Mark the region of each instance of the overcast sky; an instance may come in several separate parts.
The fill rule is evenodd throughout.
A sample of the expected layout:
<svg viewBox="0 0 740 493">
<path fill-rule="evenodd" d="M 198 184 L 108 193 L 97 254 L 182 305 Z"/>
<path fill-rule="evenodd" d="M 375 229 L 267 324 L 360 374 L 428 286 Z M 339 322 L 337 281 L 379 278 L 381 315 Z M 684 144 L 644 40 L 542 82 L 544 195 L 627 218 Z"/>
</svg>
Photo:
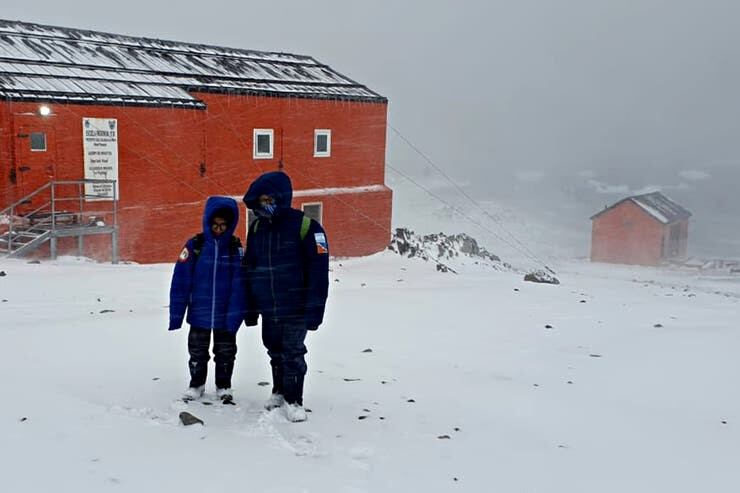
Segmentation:
<svg viewBox="0 0 740 493">
<path fill-rule="evenodd" d="M 575 176 L 598 192 L 617 195 L 651 185 L 694 186 L 719 175 L 736 188 L 740 181 L 740 4 L 737 0 L 579 0 L 385 1 L 360 2 L 350 0 L 161 2 L 136 0 L 99 2 L 38 0 L 1 7 L 0 17 L 152 37 L 310 55 L 390 98 L 390 122 L 461 183 L 475 183 L 476 193 L 509 189 L 508 181 L 556 183 Z M 390 132 L 388 162 L 395 167 L 419 172 L 423 164 Z"/>
</svg>

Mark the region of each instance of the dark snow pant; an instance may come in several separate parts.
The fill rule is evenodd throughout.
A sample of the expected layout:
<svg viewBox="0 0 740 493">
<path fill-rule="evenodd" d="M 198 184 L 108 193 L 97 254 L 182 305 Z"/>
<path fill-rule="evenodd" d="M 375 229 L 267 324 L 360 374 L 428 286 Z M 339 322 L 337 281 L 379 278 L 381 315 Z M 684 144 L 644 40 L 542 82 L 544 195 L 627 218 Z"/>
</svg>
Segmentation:
<svg viewBox="0 0 740 493">
<path fill-rule="evenodd" d="M 287 403 L 303 405 L 303 392 L 304 378 L 307 371 L 307 367 L 304 356 L 308 352 L 304 343 L 307 332 L 305 323 L 275 323 L 268 320 L 263 320 L 262 329 L 262 339 L 269 355 L 273 378 L 273 387 L 272 392 L 283 395 Z"/>
<path fill-rule="evenodd" d="M 199 387 L 206 384 L 208 365 L 210 357 L 209 350 L 212 331 L 214 340 L 213 348 L 215 367 L 215 380 L 217 389 L 226 389 L 231 388 L 231 381 L 237 349 L 236 342 L 236 333 L 232 333 L 226 330 L 214 330 L 199 328 L 191 326 L 188 338 L 188 348 L 190 356 L 189 365 L 191 379 L 189 387 Z"/>
</svg>

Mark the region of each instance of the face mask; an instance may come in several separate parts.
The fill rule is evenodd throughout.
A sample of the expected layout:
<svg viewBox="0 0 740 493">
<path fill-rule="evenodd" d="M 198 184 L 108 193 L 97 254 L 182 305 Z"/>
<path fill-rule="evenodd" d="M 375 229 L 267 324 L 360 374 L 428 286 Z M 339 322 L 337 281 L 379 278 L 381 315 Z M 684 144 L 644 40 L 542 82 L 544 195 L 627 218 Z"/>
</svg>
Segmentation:
<svg viewBox="0 0 740 493">
<path fill-rule="evenodd" d="M 255 210 L 255 213 L 263 217 L 272 217 L 277 209 L 277 207 L 273 204 L 267 204 Z"/>
</svg>

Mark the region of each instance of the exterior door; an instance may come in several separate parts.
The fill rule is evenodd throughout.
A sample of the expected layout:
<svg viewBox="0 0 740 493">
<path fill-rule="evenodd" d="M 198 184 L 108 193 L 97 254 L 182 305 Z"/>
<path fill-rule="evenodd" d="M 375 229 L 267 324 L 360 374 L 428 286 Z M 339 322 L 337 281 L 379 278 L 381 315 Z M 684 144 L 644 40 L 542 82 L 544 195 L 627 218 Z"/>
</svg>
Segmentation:
<svg viewBox="0 0 740 493">
<path fill-rule="evenodd" d="M 20 125 L 18 129 L 15 140 L 15 182 L 18 198 L 24 197 L 54 179 L 55 175 L 56 150 L 55 133 L 53 127 L 46 125 Z M 48 196 L 43 198 L 30 198 L 28 203 L 24 204 L 24 209 L 31 210 L 41 205 L 40 200 L 48 200 Z"/>
</svg>

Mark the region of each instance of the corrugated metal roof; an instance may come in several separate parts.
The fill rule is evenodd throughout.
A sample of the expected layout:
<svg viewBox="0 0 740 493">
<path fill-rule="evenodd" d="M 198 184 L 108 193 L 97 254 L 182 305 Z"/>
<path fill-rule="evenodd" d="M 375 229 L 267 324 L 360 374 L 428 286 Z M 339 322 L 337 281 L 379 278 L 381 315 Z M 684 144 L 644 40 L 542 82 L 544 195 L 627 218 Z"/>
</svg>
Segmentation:
<svg viewBox="0 0 740 493">
<path fill-rule="evenodd" d="M 12 21 L 0 20 L 0 96 L 39 99 L 40 94 L 64 100 L 61 96 L 83 98 L 89 92 L 90 99 L 97 101 L 101 96 L 116 99 L 147 100 L 156 103 L 190 106 L 203 105 L 185 91 L 231 92 L 384 102 L 385 98 L 308 56 L 254 51 L 119 35 Z"/>
<path fill-rule="evenodd" d="M 596 214 L 591 217 L 591 220 L 615 208 L 625 202 L 630 201 L 634 203 L 657 220 L 663 224 L 670 224 L 691 217 L 691 213 L 687 210 L 660 192 L 652 192 L 645 194 L 637 195 L 625 198 Z"/>
</svg>

